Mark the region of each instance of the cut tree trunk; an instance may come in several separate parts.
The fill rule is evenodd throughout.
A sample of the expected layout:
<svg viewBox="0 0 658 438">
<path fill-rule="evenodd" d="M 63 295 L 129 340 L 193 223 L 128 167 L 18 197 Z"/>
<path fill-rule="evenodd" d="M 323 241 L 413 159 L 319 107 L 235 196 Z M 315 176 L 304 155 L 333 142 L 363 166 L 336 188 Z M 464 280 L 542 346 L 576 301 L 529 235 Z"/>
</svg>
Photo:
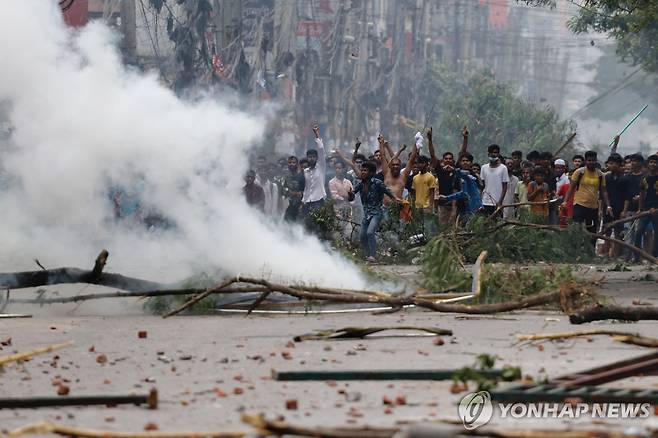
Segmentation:
<svg viewBox="0 0 658 438">
<path fill-rule="evenodd" d="M 103 250 L 96 259 L 92 270 L 84 270 L 76 268 L 61 268 L 45 270 L 10 273 L 0 273 L 0 289 L 15 289 L 44 286 L 48 285 L 80 283 L 96 284 L 128 291 L 141 292 L 169 289 L 175 289 L 176 285 L 159 283 L 125 276 L 118 274 L 102 273 L 109 255 L 108 250 Z"/>
<path fill-rule="evenodd" d="M 613 320 L 629 321 L 650 320 L 658 320 L 658 307 L 654 306 L 640 307 L 606 306 L 598 305 L 578 311 L 569 316 L 571 324 L 580 324 L 595 321 L 612 319 Z"/>
</svg>

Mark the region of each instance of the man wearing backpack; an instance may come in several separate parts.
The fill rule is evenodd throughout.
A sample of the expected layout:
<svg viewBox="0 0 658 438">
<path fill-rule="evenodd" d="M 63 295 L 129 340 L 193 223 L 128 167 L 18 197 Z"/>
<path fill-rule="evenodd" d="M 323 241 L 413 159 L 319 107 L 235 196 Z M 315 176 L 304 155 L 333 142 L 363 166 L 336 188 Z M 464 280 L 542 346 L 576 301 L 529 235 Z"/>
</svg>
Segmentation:
<svg viewBox="0 0 658 438">
<path fill-rule="evenodd" d="M 585 167 L 578 168 L 572 173 L 570 186 L 564 201 L 563 206 L 565 209 L 568 200 L 573 196 L 573 221 L 576 223 L 584 223 L 588 231 L 592 233 L 596 233 L 599 222 L 599 200 L 602 199 L 604 204 L 607 215 L 612 215 L 612 211 L 605 188 L 605 180 L 603 172 L 597 168 L 597 154 L 593 151 L 589 151 L 585 153 Z"/>
</svg>

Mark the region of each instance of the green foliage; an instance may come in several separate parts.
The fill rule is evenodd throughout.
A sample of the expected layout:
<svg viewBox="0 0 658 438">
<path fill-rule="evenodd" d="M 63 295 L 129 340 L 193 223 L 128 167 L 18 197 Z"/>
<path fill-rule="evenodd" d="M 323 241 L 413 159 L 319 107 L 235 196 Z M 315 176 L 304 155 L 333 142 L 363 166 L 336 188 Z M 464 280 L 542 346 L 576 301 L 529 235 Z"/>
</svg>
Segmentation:
<svg viewBox="0 0 658 438">
<path fill-rule="evenodd" d="M 503 367 L 500 379 L 488 379 L 483 376 L 481 372 L 493 369 L 496 361 L 495 357 L 486 353 L 477 355 L 475 366 L 471 367 L 464 367 L 455 373 L 452 378 L 454 382 L 461 382 L 465 384 L 469 381 L 477 382 L 478 390 L 489 390 L 496 386 L 499 380 L 509 382 L 521 379 L 522 373 L 520 368 L 508 366 Z"/>
<path fill-rule="evenodd" d="M 569 21 L 569 28 L 576 33 L 584 33 L 592 31 L 607 33 L 617 41 L 617 53 L 623 61 L 628 61 L 635 65 L 641 64 L 646 71 L 653 72 L 658 72 L 658 46 L 656 42 L 658 38 L 658 2 L 651 0 L 583 0 L 576 16 Z M 555 0 L 526 0 L 526 3 L 543 6 L 555 6 Z"/>
<path fill-rule="evenodd" d="M 454 73 L 444 66 L 436 66 L 427 73 L 428 94 L 436 97 L 434 128 L 436 143 L 443 151 L 447 149 L 456 152 L 461 142 L 461 130 L 466 124 L 470 132 L 469 142 L 471 151 L 479 161 L 486 157 L 486 147 L 494 143 L 500 145 L 504 153 L 510 153 L 514 150 L 528 152 L 532 150 L 551 151 L 557 149 L 576 128 L 574 121 L 561 121 L 557 112 L 549 107 L 540 108 L 535 105 L 516 96 L 510 86 L 498 83 L 490 73 L 482 71 L 466 75 Z M 564 154 L 568 154 L 572 151 L 568 147 Z"/>
<path fill-rule="evenodd" d="M 552 266 L 541 268 L 506 267 L 505 269 L 497 269 L 487 264 L 483 270 L 480 303 L 503 302 L 522 298 L 526 296 L 557 291 L 562 285 L 578 282 L 570 265 Z"/>
<path fill-rule="evenodd" d="M 340 230 L 340 225 L 334 209 L 334 200 L 326 201 L 321 208 L 310 212 L 306 221 L 306 225 L 309 230 L 314 233 L 320 238 L 327 241 L 331 239 L 331 235 L 332 233 Z"/>
<path fill-rule="evenodd" d="M 475 217 L 465 228 L 468 237 L 459 242 L 461 253 L 468 262 L 474 262 L 481 251 L 486 250 L 488 254 L 487 261 L 492 262 L 536 262 L 540 261 L 565 263 L 570 262 L 587 262 L 594 258 L 594 247 L 591 242 L 591 238 L 580 225 L 571 225 L 562 231 L 542 230 L 519 226 L 507 226 L 495 228 L 495 224 L 489 222 L 483 217 Z"/>
<path fill-rule="evenodd" d="M 487 222 L 485 218 L 475 218 L 464 231 L 442 234 L 433 239 L 426 245 L 422 260 L 423 284 L 430 291 L 470 290 L 471 273 L 461 268 L 460 261 L 464 259 L 472 263 L 483 250 L 488 252 L 487 262 L 509 262 L 518 263 L 544 261 L 567 263 L 589 260 L 594 256 L 594 249 L 589 236 L 580 227 L 574 226 L 562 231 L 549 231 L 517 226 L 501 226 L 494 222 Z M 485 264 L 482 271 L 480 303 L 488 303 L 515 300 L 531 295 L 557 291 L 563 285 L 581 282 L 573 273 L 572 267 L 568 265 L 526 268 L 506 266 L 503 270 L 490 264 Z"/>
<path fill-rule="evenodd" d="M 449 289 L 464 290 L 470 290 L 471 274 L 460 269 L 459 258 L 455 246 L 443 237 L 438 237 L 433 239 L 425 246 L 425 250 L 422 257 L 422 272 L 424 276 L 424 286 L 432 291 L 445 291 Z"/>
</svg>

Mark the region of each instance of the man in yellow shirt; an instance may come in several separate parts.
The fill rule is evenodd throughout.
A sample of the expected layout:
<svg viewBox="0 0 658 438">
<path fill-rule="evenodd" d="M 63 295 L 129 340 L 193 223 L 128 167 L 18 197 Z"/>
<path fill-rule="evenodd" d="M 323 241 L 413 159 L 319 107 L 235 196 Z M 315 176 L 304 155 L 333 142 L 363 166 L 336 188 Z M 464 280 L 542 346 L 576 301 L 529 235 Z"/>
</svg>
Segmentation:
<svg viewBox="0 0 658 438">
<path fill-rule="evenodd" d="M 436 231 L 436 220 L 438 217 L 434 216 L 434 199 L 437 182 L 436 178 L 429 170 L 430 159 L 426 156 L 421 156 L 417 158 L 417 162 L 419 173 L 415 175 L 412 181 L 412 188 L 411 193 L 413 204 L 419 213 L 423 226 L 423 233 L 427 239 L 434 235 Z"/>
<path fill-rule="evenodd" d="M 419 172 L 412 180 L 412 195 L 414 198 L 414 205 L 417 209 L 421 209 L 431 214 L 433 203 L 435 190 L 437 185 L 436 182 L 436 178 L 428 171 L 429 163 L 429 158 L 425 156 L 420 156 L 417 160 Z"/>
<path fill-rule="evenodd" d="M 602 171 L 597 168 L 597 154 L 593 151 L 589 151 L 585 153 L 585 167 L 578 168 L 571 174 L 571 182 L 562 207 L 566 208 L 567 201 L 573 196 L 573 219 L 575 223 L 584 223 L 589 232 L 596 233 L 599 220 L 599 199 L 602 199 L 606 210 L 606 214 L 612 215 L 612 211 L 605 188 L 605 179 Z"/>
</svg>

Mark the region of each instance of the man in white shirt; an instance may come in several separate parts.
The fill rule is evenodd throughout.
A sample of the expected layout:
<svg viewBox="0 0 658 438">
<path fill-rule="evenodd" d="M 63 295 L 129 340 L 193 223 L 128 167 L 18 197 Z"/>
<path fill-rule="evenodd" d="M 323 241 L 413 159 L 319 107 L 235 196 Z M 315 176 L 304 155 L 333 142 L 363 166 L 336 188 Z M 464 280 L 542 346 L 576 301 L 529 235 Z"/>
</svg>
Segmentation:
<svg viewBox="0 0 658 438">
<path fill-rule="evenodd" d="M 509 181 L 509 176 L 507 167 L 500 162 L 500 146 L 493 144 L 488 147 L 489 163 L 481 167 L 481 179 L 485 186 L 482 195 L 483 213 L 489 216 L 496 212 L 500 206 L 504 205 L 504 200 L 506 195 Z"/>
<path fill-rule="evenodd" d="M 313 129 L 316 139 L 315 139 L 318 149 L 309 149 L 306 154 L 309 165 L 304 171 L 305 185 L 302 199 L 304 216 L 308 216 L 312 211 L 320 209 L 323 206 L 326 195 L 325 186 L 326 164 L 324 144 L 320 136 L 320 132 L 319 128 L 316 124 Z"/>
<path fill-rule="evenodd" d="M 554 167 L 556 178 L 556 188 L 555 192 L 558 193 L 563 185 L 570 183 L 569 178 L 567 174 L 566 161 L 562 159 L 556 159 L 554 162 Z"/>
</svg>

